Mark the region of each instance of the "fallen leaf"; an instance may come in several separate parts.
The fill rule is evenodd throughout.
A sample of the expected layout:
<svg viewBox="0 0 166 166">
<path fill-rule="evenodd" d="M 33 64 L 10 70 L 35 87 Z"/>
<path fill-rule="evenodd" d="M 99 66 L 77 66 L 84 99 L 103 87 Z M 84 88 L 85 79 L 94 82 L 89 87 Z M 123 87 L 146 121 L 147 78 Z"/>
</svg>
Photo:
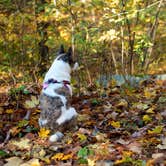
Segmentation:
<svg viewBox="0 0 166 166">
<path fill-rule="evenodd" d="M 115 141 L 120 144 L 125 145 L 129 144 L 129 141 L 125 140 L 121 138 Z"/>
<path fill-rule="evenodd" d="M 7 114 L 11 114 L 15 111 L 12 109 L 7 109 L 6 112 Z"/>
<path fill-rule="evenodd" d="M 157 149 L 158 148 L 163 150 L 166 149 L 166 137 L 162 140 L 162 144 L 157 145 Z"/>
<path fill-rule="evenodd" d="M 155 89 L 152 88 L 148 89 L 150 88 L 145 88 L 144 90 L 144 94 L 147 99 L 150 99 L 156 96 L 156 92 Z"/>
<path fill-rule="evenodd" d="M 120 128 L 120 122 L 119 121 L 115 122 L 117 121 L 111 121 L 110 125 L 111 124 L 114 128 Z"/>
<path fill-rule="evenodd" d="M 148 130 L 148 134 L 160 134 L 163 129 L 163 126 L 157 126 L 152 130 Z"/>
<path fill-rule="evenodd" d="M 39 137 L 43 139 L 45 138 L 49 138 L 48 137 L 50 133 L 50 130 L 44 128 L 40 128 L 40 131 L 38 133 Z"/>
<path fill-rule="evenodd" d="M 117 107 L 128 107 L 128 102 L 124 99 L 120 99 L 119 104 L 118 102 Z"/>
<path fill-rule="evenodd" d="M 30 150 L 31 147 L 30 140 L 26 138 L 21 138 L 20 141 L 14 141 L 16 140 L 12 141 L 11 140 L 11 144 L 12 144 L 18 147 L 18 149 L 23 150 Z"/>
<path fill-rule="evenodd" d="M 77 133 L 77 136 L 81 142 L 87 140 L 87 136 L 81 133 Z"/>
<path fill-rule="evenodd" d="M 23 163 L 25 164 L 18 165 L 21 166 L 41 166 L 40 161 L 39 163 L 39 159 L 33 159 L 29 160 L 30 161 Z"/>
<path fill-rule="evenodd" d="M 87 160 L 88 162 L 88 166 L 95 166 L 95 161 L 97 160 L 88 158 Z"/>
<path fill-rule="evenodd" d="M 10 133 L 14 136 L 18 134 L 21 130 L 19 127 L 14 127 L 10 129 Z"/>
<path fill-rule="evenodd" d="M 156 113 L 154 111 L 156 108 L 156 106 L 152 106 L 152 107 L 146 110 L 146 113 L 152 114 Z"/>
<path fill-rule="evenodd" d="M 161 158 L 165 156 L 164 153 L 154 153 L 156 154 L 152 154 L 152 158 L 155 159 Z"/>
<path fill-rule="evenodd" d="M 146 123 L 153 121 L 152 120 L 152 118 L 148 115 L 144 115 L 143 117 L 143 121 Z"/>
<path fill-rule="evenodd" d="M 69 154 L 67 154 L 63 156 L 62 160 L 68 160 L 72 158 L 73 156 L 73 154 L 71 153 Z"/>
<path fill-rule="evenodd" d="M 61 159 L 65 156 L 64 155 L 63 153 L 56 153 L 55 155 L 51 157 L 51 159 L 56 160 L 63 160 Z"/>
<path fill-rule="evenodd" d="M 20 127 L 20 128 L 28 125 L 29 123 L 29 121 L 24 119 L 18 122 L 18 127 Z"/>
<path fill-rule="evenodd" d="M 28 110 L 30 108 L 31 109 L 36 107 L 39 103 L 39 100 L 35 97 L 37 96 L 31 96 L 31 100 L 26 100 L 25 105 L 25 106 Z"/>
<path fill-rule="evenodd" d="M 87 129 L 84 128 L 80 128 L 78 131 L 79 133 L 86 134 L 90 135 L 91 133 L 91 131 Z"/>
<path fill-rule="evenodd" d="M 142 147 L 140 143 L 136 142 L 133 142 L 128 145 L 126 146 L 128 147 L 130 151 L 140 154 L 141 154 L 142 150 Z"/>
<path fill-rule="evenodd" d="M 46 152 L 43 148 L 43 147 L 36 144 L 37 145 L 34 145 L 31 151 L 31 155 L 35 158 L 43 158 L 46 154 Z"/>
<path fill-rule="evenodd" d="M 145 110 L 149 108 L 148 104 L 142 103 L 135 103 L 133 106 L 133 107 L 141 110 Z"/>
<path fill-rule="evenodd" d="M 23 161 L 21 158 L 17 157 L 12 157 L 4 160 L 8 161 L 7 162 L 7 163 L 3 165 L 5 166 L 20 166 L 20 164 L 24 162 Z"/>
</svg>

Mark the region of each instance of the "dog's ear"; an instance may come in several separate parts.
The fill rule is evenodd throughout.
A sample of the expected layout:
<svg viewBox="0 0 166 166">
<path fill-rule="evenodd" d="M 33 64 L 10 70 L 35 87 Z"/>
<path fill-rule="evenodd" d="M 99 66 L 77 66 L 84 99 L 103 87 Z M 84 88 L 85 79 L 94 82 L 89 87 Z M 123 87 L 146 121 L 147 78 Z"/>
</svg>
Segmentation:
<svg viewBox="0 0 166 166">
<path fill-rule="evenodd" d="M 69 47 L 67 54 L 70 58 L 72 55 L 72 49 L 73 48 Z"/>
<path fill-rule="evenodd" d="M 64 48 L 64 47 L 65 46 L 61 45 L 59 50 L 58 53 L 61 54 L 65 53 Z"/>
</svg>

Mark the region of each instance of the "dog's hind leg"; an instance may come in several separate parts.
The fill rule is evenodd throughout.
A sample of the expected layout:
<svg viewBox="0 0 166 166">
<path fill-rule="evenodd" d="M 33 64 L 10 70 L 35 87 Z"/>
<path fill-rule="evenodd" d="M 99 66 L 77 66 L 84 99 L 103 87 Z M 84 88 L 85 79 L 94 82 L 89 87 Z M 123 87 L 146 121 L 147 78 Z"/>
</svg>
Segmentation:
<svg viewBox="0 0 166 166">
<path fill-rule="evenodd" d="M 76 112 L 75 108 L 71 107 L 70 108 L 64 111 L 61 115 L 56 121 L 59 125 L 60 125 L 66 122 L 66 121 L 70 121 L 72 118 L 77 116 L 77 112 Z"/>
<path fill-rule="evenodd" d="M 63 133 L 62 133 L 58 131 L 56 133 L 50 136 L 49 141 L 51 142 L 55 142 L 60 141 L 63 137 L 64 136 Z"/>
</svg>

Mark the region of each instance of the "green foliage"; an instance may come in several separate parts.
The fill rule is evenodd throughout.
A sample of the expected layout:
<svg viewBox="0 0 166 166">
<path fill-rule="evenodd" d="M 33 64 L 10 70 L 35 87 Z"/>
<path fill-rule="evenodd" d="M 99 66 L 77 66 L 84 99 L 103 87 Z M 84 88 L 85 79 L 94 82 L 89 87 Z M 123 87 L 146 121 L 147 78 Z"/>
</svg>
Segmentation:
<svg viewBox="0 0 166 166">
<path fill-rule="evenodd" d="M 26 95 L 30 93 L 26 88 L 26 86 L 24 85 L 22 85 L 17 88 L 11 88 L 9 92 L 10 95 L 14 95 L 21 94 L 21 93 Z"/>
<path fill-rule="evenodd" d="M 82 164 L 87 164 L 88 163 L 87 159 L 89 155 L 93 155 L 93 151 L 91 150 L 87 147 L 84 147 L 82 148 L 78 151 L 77 156 L 79 159 L 79 163 Z"/>
<path fill-rule="evenodd" d="M 23 75 L 20 77 L 26 77 L 25 81 L 33 80 L 41 76 L 49 66 L 52 60 L 55 56 L 57 50 L 62 43 L 66 46 L 75 45 L 75 58 L 84 65 L 84 71 L 80 70 L 80 80 L 81 84 L 86 85 L 88 84 L 87 70 L 94 74 L 92 80 L 94 80 L 100 76 L 100 74 L 113 73 L 123 73 L 125 68 L 127 73 L 130 73 L 130 65 L 133 64 L 134 68 L 132 73 L 137 74 L 141 71 L 145 71 L 146 65 L 149 63 L 158 67 L 163 63 L 164 51 L 166 53 L 164 35 L 165 29 L 164 25 L 166 15 L 162 4 L 158 15 L 156 15 L 159 7 L 159 2 L 150 1 L 130 0 L 129 1 L 109 0 L 102 1 L 102 0 L 71 1 L 71 5 L 66 2 L 68 1 L 60 0 L 56 1 L 56 5 L 51 1 L 26 1 L 22 4 L 20 0 L 14 3 L 10 0 L 3 0 L 0 5 L 1 10 L 0 14 L 1 18 L 0 27 L 0 70 L 6 72 L 10 70 L 16 78 L 18 75 L 17 70 Z M 39 44 L 43 40 L 45 46 L 49 47 L 49 54 L 41 58 Z M 147 50 L 153 48 L 150 56 Z M 159 22 L 160 23 L 155 26 L 155 22 Z M 122 52 L 124 60 L 122 63 Z M 152 36 L 156 33 L 155 37 Z"/>
</svg>

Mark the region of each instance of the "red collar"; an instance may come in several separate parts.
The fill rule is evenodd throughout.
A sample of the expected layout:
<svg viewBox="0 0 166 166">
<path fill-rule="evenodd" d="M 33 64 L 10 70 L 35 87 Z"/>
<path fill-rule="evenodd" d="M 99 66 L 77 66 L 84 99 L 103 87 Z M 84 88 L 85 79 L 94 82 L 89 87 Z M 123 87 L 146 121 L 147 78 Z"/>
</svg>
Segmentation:
<svg viewBox="0 0 166 166">
<path fill-rule="evenodd" d="M 54 79 L 49 79 L 48 81 L 44 82 L 43 87 L 43 89 L 45 89 L 50 85 L 48 84 L 54 83 L 52 84 L 57 83 L 61 83 L 67 88 L 68 88 L 67 85 L 70 85 L 70 82 L 66 80 L 64 80 L 60 82 Z"/>
</svg>

